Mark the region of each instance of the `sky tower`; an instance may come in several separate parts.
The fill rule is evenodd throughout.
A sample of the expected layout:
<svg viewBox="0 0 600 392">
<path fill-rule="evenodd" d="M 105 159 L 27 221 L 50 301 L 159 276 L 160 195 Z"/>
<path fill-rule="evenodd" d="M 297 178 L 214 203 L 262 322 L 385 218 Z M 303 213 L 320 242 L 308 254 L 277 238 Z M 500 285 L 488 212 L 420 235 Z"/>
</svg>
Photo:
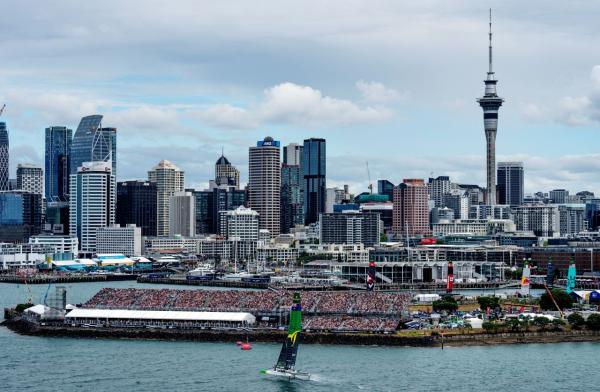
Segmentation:
<svg viewBox="0 0 600 392">
<path fill-rule="evenodd" d="M 486 167 L 487 189 L 487 205 L 496 205 L 496 167 L 495 150 L 498 116 L 498 111 L 504 100 L 497 95 L 496 90 L 497 81 L 494 74 L 492 64 L 492 25 L 491 10 L 490 8 L 489 31 L 489 69 L 487 73 L 487 77 L 485 81 L 485 92 L 483 97 L 477 100 L 479 104 L 482 108 L 484 113 L 484 125 L 486 140 Z"/>
</svg>

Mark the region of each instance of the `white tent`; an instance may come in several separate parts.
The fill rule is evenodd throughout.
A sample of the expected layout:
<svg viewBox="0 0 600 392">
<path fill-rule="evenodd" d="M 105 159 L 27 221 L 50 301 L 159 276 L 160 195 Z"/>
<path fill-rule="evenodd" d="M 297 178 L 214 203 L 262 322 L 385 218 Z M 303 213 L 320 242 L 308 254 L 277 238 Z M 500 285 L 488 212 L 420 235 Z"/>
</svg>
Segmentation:
<svg viewBox="0 0 600 392">
<path fill-rule="evenodd" d="M 136 310 L 114 309 L 95 309 L 77 308 L 68 313 L 65 317 L 67 319 L 110 319 L 133 320 L 157 320 L 180 321 L 203 321 L 226 322 L 236 322 L 250 324 L 255 323 L 255 318 L 252 314 L 243 312 L 205 312 L 183 311 L 154 311 Z"/>
</svg>

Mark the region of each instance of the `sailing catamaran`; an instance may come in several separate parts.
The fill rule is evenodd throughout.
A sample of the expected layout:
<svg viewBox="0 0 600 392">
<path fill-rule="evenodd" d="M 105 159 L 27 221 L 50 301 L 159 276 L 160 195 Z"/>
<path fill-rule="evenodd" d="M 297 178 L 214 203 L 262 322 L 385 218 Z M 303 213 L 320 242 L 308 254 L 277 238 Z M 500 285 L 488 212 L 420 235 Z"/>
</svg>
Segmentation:
<svg viewBox="0 0 600 392">
<path fill-rule="evenodd" d="M 296 358 L 301 338 L 301 331 L 302 327 L 301 316 L 301 299 L 299 293 L 294 293 L 293 302 L 290 313 L 290 317 L 287 337 L 282 347 L 278 360 L 272 369 L 261 370 L 261 373 L 273 376 L 282 377 L 290 379 L 310 380 L 310 373 L 299 371 L 295 369 Z"/>
</svg>

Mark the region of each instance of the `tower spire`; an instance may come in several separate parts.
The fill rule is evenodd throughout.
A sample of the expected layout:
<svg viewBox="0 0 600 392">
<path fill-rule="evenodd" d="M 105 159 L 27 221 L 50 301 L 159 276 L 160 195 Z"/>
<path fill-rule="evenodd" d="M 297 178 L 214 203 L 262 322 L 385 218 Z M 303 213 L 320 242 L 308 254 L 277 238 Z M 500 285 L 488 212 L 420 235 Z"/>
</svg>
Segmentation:
<svg viewBox="0 0 600 392">
<path fill-rule="evenodd" d="M 488 76 L 489 76 L 493 75 L 492 56 L 492 10 L 490 7 L 489 12 L 489 67 Z"/>
</svg>

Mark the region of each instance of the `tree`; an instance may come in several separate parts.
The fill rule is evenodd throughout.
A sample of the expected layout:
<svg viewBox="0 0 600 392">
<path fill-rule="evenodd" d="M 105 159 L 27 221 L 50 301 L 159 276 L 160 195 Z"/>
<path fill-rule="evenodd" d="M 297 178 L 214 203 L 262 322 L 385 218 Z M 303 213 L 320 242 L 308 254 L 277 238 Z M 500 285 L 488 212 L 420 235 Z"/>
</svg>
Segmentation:
<svg viewBox="0 0 600 392">
<path fill-rule="evenodd" d="M 480 296 L 477 300 L 479 304 L 482 311 L 485 311 L 488 307 L 492 310 L 497 308 L 498 306 L 499 308 L 499 300 L 501 300 L 497 297 L 484 296 Z"/>
<path fill-rule="evenodd" d="M 15 308 L 16 312 L 21 313 L 27 309 L 33 306 L 33 304 L 17 304 Z"/>
<path fill-rule="evenodd" d="M 552 322 L 547 318 L 545 317 L 535 317 L 533 320 L 533 325 L 539 328 L 542 330 L 549 324 Z"/>
<path fill-rule="evenodd" d="M 586 326 L 591 330 L 597 331 L 600 330 L 600 314 L 596 313 L 592 313 L 594 314 L 589 315 L 586 321 Z"/>
<path fill-rule="evenodd" d="M 432 306 L 434 311 L 438 311 L 437 312 L 445 310 L 449 312 L 453 312 L 457 310 L 458 308 L 458 304 L 454 298 L 449 296 L 433 302 Z"/>
<path fill-rule="evenodd" d="M 554 331 L 558 331 L 562 330 L 565 325 L 566 325 L 565 321 L 559 318 L 554 318 L 551 323 L 553 327 Z"/>
<path fill-rule="evenodd" d="M 506 323 L 505 321 L 505 326 L 511 330 L 511 332 L 518 332 L 520 331 L 522 326 L 523 326 L 521 322 L 518 318 L 514 317 L 510 318 L 507 318 Z"/>
<path fill-rule="evenodd" d="M 585 319 L 578 313 L 571 313 L 567 318 L 568 323 L 575 329 L 579 329 L 583 327 L 585 324 Z"/>
<path fill-rule="evenodd" d="M 574 301 L 572 297 L 565 291 L 561 289 L 552 289 L 551 291 L 552 295 L 558 306 L 561 310 L 572 307 Z M 545 310 L 556 310 L 556 306 L 547 291 L 540 297 L 540 307 Z"/>
<path fill-rule="evenodd" d="M 497 323 L 493 322 L 485 322 L 482 324 L 482 328 L 488 333 L 496 333 L 499 327 L 499 326 Z"/>
</svg>

